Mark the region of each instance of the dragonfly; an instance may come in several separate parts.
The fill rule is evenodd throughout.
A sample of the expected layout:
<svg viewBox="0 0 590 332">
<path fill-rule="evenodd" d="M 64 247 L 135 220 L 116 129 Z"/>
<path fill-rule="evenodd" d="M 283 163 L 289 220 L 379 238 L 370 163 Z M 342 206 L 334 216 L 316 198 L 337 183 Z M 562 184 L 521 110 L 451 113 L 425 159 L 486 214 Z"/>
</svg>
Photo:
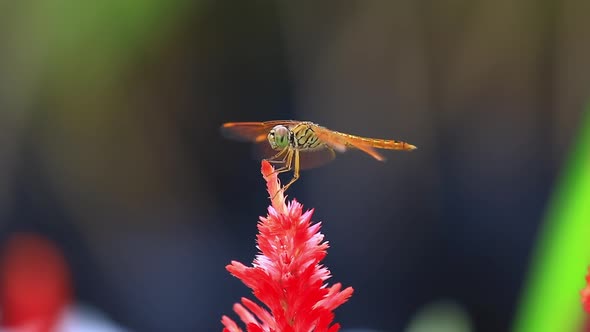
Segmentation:
<svg viewBox="0 0 590 332">
<path fill-rule="evenodd" d="M 301 170 L 319 167 L 333 160 L 336 156 L 336 152 L 343 153 L 350 149 L 357 149 L 366 153 L 378 161 L 385 161 L 386 159 L 377 149 L 412 151 L 418 147 L 403 141 L 388 139 L 372 138 L 357 136 L 332 130 L 309 121 L 287 120 L 273 120 L 262 122 L 232 122 L 224 123 L 221 128 L 222 135 L 230 139 L 254 143 L 258 150 L 258 154 L 263 156 L 268 162 L 281 165 L 274 172 L 279 173 L 293 171 L 293 178 L 280 190 L 284 192 L 299 179 Z"/>
</svg>

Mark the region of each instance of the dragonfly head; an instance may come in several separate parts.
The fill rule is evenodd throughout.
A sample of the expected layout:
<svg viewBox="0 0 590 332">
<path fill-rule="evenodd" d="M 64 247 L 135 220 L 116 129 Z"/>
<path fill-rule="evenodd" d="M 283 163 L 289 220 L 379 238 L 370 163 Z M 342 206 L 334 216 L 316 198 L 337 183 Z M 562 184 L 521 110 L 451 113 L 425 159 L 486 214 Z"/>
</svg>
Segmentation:
<svg viewBox="0 0 590 332">
<path fill-rule="evenodd" d="M 290 130 L 285 126 L 281 125 L 277 125 L 271 129 L 267 137 L 272 149 L 279 150 L 286 148 L 289 144 Z"/>
</svg>

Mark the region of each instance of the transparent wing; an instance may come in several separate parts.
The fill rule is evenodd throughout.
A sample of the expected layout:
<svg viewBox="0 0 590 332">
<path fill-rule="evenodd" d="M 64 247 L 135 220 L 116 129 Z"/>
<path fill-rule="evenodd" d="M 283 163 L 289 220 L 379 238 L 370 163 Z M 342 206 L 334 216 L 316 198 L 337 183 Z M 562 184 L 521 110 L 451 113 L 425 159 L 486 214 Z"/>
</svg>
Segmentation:
<svg viewBox="0 0 590 332">
<path fill-rule="evenodd" d="M 325 144 L 329 146 L 333 149 L 337 151 L 342 153 L 346 151 L 347 147 L 345 138 L 338 135 L 333 131 L 321 126 L 314 125 L 313 128 L 315 135 Z"/>
<path fill-rule="evenodd" d="M 259 142 L 265 141 L 269 132 L 274 126 L 279 125 L 291 126 L 300 122 L 301 121 L 289 120 L 272 120 L 274 121 L 258 122 L 232 122 L 224 123 L 221 127 L 221 132 L 224 137 L 235 140 L 241 141 L 254 142 L 258 143 Z"/>
<path fill-rule="evenodd" d="M 300 169 L 304 170 L 309 169 L 316 168 L 324 165 L 330 162 L 335 159 L 336 155 L 335 151 L 330 148 L 324 148 L 326 149 L 316 150 L 312 151 L 300 150 Z M 271 158 L 280 151 L 273 150 L 267 142 L 262 142 L 258 144 L 255 144 L 253 152 L 253 157 L 258 160 Z"/>
<path fill-rule="evenodd" d="M 379 161 L 385 161 L 387 157 L 385 157 L 374 148 L 371 146 L 367 144 L 357 141 L 348 141 L 349 144 L 354 147 L 368 154 L 374 158 Z"/>
<path fill-rule="evenodd" d="M 300 169 L 304 170 L 319 167 L 324 165 L 330 162 L 335 159 L 336 155 L 335 151 L 330 148 L 325 148 L 325 149 L 313 151 L 300 151 Z"/>
<path fill-rule="evenodd" d="M 360 150 L 368 154 L 377 160 L 385 162 L 386 158 L 370 145 L 371 139 L 336 132 L 320 126 L 315 126 L 314 131 L 320 140 L 337 151 L 342 152 L 346 151 L 347 147 L 352 147 Z"/>
</svg>

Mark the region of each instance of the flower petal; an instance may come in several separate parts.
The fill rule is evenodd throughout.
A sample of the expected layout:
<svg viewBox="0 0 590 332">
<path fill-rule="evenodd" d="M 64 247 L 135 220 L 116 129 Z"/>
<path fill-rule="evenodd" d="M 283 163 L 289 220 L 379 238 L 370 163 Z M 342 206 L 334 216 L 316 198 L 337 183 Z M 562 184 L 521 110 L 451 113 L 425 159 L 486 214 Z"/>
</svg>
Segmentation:
<svg viewBox="0 0 590 332">
<path fill-rule="evenodd" d="M 224 327 L 224 332 L 226 331 L 231 332 L 243 332 L 232 319 L 227 316 L 223 315 L 221 321 L 225 328 Z"/>
<path fill-rule="evenodd" d="M 281 190 L 277 174 L 268 162 L 263 161 L 261 171 L 267 183 L 267 187 L 272 203 L 266 217 L 260 217 L 257 225 L 258 231 L 256 239 L 259 252 L 250 267 L 234 260 L 225 268 L 233 275 L 241 280 L 267 309 L 246 298 L 242 298 L 240 303 L 234 304 L 234 310 L 246 326 L 248 332 L 335 332 L 341 327 L 337 324 L 331 325 L 334 318 L 333 310 L 348 300 L 354 291 L 351 287 L 341 290 L 342 286 L 339 282 L 331 286 L 324 284 L 331 276 L 329 269 L 319 263 L 325 258 L 329 245 L 320 231 L 321 223 L 312 223 L 313 209 L 303 212 L 303 206 L 295 200 L 285 203 L 284 196 Z M 222 322 L 227 332 L 241 332 L 236 323 L 223 315 Z"/>
</svg>

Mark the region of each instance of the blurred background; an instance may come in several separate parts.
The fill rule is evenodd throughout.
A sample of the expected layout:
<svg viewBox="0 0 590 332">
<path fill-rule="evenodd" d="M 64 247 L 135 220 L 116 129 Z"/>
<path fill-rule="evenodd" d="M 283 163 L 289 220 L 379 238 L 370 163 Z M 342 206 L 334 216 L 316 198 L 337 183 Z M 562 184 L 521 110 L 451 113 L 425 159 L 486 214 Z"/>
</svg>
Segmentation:
<svg viewBox="0 0 590 332">
<path fill-rule="evenodd" d="M 590 2 L 581 0 L 321 1 L 259 1 L 107 0 L 101 1 L 27 0 L 0 2 L 0 243 L 3 247 L 1 321 L 4 328 L 16 327 L 30 315 L 50 316 L 67 331 L 221 331 L 220 315 L 232 314 L 232 304 L 251 292 L 224 268 L 233 259 L 249 264 L 255 256 L 256 223 L 269 204 L 258 161 L 252 157 L 250 145 L 223 139 L 218 129 L 224 121 L 309 120 L 341 132 L 408 141 L 420 148 L 412 153 L 386 151 L 387 163 L 381 163 L 360 152 L 348 152 L 322 168 L 305 171 L 288 194 L 315 211 L 314 220 L 324 222 L 322 230 L 331 246 L 325 261 L 335 281 L 356 288 L 352 299 L 336 311 L 336 320 L 348 331 L 511 331 L 517 321 L 529 274 L 552 198 L 580 136 L 590 84 Z M 577 288 L 582 289 L 590 251 L 587 263 L 573 262 Z M 582 318 L 579 294 L 571 294 L 576 322 Z M 590 167 L 589 150 L 580 149 L 579 163 Z M 66 320 L 51 308 L 69 308 Z M 41 294 L 53 299 L 39 306 Z M 424 316 L 441 324 L 418 322 Z"/>
</svg>

